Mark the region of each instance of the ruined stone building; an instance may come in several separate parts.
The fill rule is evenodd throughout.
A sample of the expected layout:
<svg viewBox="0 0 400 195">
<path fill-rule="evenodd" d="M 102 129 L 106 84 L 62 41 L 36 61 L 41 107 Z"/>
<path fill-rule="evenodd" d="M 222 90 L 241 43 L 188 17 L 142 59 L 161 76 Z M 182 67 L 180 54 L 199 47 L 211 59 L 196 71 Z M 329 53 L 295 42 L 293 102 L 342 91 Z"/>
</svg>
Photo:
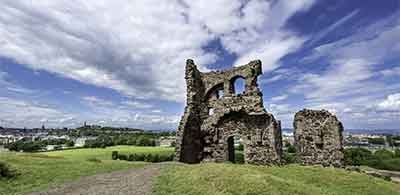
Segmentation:
<svg viewBox="0 0 400 195">
<path fill-rule="evenodd" d="M 341 122 L 332 114 L 325 110 L 312 110 L 304 109 L 304 110 L 297 112 L 294 119 L 294 135 L 298 161 L 302 164 L 309 165 L 319 164 L 325 166 L 332 166 L 339 167 L 343 166 L 343 162 L 344 158 L 343 153 L 342 139 L 343 126 Z"/>
<path fill-rule="evenodd" d="M 280 121 L 276 120 L 273 115 L 267 112 L 263 106 L 262 94 L 257 84 L 257 77 L 262 74 L 261 61 L 257 60 L 242 66 L 223 71 L 214 71 L 206 73 L 200 72 L 192 60 L 187 60 L 185 77 L 187 86 L 187 103 L 177 131 L 176 150 L 176 160 L 188 163 L 197 163 L 202 161 L 215 162 L 234 161 L 234 138 L 239 136 L 244 148 L 244 159 L 246 163 L 257 164 L 282 164 L 282 141 Z M 297 151 L 298 162 L 305 165 L 316 164 L 321 164 L 325 166 L 341 166 L 343 162 L 342 136 L 343 126 L 335 116 L 326 111 L 303 110 L 296 114 L 294 123 L 295 131 L 295 143 Z M 241 94 L 235 88 L 235 82 L 241 79 L 245 81 L 244 90 Z"/>
<path fill-rule="evenodd" d="M 255 164 L 277 164 L 281 163 L 282 146 L 280 121 L 275 120 L 274 116 L 266 111 L 263 106 L 262 94 L 257 84 L 257 78 L 262 72 L 261 60 L 253 61 L 245 65 L 224 71 L 214 71 L 206 73 L 200 72 L 192 60 L 187 60 L 186 65 L 187 103 L 184 114 L 181 119 L 177 133 L 176 154 L 176 159 L 182 162 L 195 163 L 202 161 L 213 162 L 234 161 L 234 136 L 240 137 L 244 146 L 244 150 L 245 162 Z M 239 79 L 244 79 L 245 84 L 243 93 L 237 94 L 234 83 Z"/>
</svg>

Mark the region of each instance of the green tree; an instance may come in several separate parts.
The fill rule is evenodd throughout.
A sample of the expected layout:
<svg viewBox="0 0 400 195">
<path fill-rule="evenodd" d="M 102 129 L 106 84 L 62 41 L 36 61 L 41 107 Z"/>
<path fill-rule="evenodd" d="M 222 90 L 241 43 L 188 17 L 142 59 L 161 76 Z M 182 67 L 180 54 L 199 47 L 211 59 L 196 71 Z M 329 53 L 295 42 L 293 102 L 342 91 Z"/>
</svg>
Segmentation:
<svg viewBox="0 0 400 195">
<path fill-rule="evenodd" d="M 287 152 L 290 153 L 296 153 L 296 150 L 295 146 L 291 145 L 290 144 L 287 148 Z"/>
<path fill-rule="evenodd" d="M 235 146 L 235 150 L 242 151 L 244 150 L 244 145 L 240 143 L 236 148 Z"/>
<path fill-rule="evenodd" d="M 75 145 L 74 141 L 70 140 L 68 140 L 67 139 L 66 144 L 68 147 L 73 147 Z"/>
<path fill-rule="evenodd" d="M 400 150 L 398 147 L 396 150 L 395 148 L 394 154 L 395 158 L 400 158 Z"/>
<path fill-rule="evenodd" d="M 380 145 L 384 145 L 385 143 L 385 139 L 382 137 L 378 137 L 380 138 L 368 138 L 368 142 L 371 144 Z"/>
<path fill-rule="evenodd" d="M 361 165 L 366 165 L 368 162 L 369 161 L 374 158 L 372 152 L 367 149 L 363 148 L 349 148 L 344 150 L 345 164 L 348 165 L 358 166 Z"/>
<path fill-rule="evenodd" d="M 380 149 L 380 150 L 375 151 L 374 155 L 376 158 L 381 160 L 386 159 L 390 159 L 394 157 L 394 153 L 388 150 L 384 149 Z"/>
<path fill-rule="evenodd" d="M 394 146 L 392 137 L 393 136 L 389 135 L 385 137 L 387 138 L 386 139 L 389 145 L 389 146 L 393 147 Z"/>
</svg>

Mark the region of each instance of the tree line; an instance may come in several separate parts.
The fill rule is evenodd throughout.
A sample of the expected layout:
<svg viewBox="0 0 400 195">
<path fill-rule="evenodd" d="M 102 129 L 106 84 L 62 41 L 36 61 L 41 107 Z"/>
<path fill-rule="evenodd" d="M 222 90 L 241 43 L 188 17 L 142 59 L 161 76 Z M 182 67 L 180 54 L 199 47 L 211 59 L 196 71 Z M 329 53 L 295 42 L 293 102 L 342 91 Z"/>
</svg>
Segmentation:
<svg viewBox="0 0 400 195">
<path fill-rule="evenodd" d="M 65 145 L 69 147 L 70 147 L 74 146 L 74 142 L 72 140 L 62 139 L 41 140 L 35 140 L 24 138 L 18 141 L 5 145 L 5 148 L 7 148 L 11 151 L 15 151 L 32 152 L 41 151 L 45 149 L 47 145 Z"/>
</svg>

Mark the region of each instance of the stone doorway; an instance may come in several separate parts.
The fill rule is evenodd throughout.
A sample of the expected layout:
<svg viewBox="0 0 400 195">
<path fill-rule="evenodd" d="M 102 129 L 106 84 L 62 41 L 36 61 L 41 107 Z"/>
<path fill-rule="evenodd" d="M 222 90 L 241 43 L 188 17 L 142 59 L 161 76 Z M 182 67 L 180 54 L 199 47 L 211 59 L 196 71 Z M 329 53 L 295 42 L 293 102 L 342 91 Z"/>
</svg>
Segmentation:
<svg viewBox="0 0 400 195">
<path fill-rule="evenodd" d="M 230 136 L 227 141 L 228 149 L 227 153 L 228 155 L 228 161 L 233 162 L 231 163 L 235 163 L 235 141 L 234 136 Z"/>
<path fill-rule="evenodd" d="M 229 136 L 227 140 L 227 153 L 226 151 L 227 156 L 227 160 L 232 163 L 243 164 L 244 162 L 245 156 L 244 158 L 245 152 L 245 146 L 244 141 L 240 135 L 231 135 L 233 136 Z"/>
</svg>

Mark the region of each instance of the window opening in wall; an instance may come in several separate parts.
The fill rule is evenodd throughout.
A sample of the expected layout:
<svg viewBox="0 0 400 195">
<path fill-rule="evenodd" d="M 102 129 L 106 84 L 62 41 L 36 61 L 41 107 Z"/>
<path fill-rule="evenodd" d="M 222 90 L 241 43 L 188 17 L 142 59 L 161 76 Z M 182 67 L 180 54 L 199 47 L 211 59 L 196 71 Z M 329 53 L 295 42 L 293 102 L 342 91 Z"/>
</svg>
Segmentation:
<svg viewBox="0 0 400 195">
<path fill-rule="evenodd" d="M 245 79 L 241 77 L 236 78 L 233 82 L 234 82 L 233 85 L 233 90 L 235 95 L 243 94 L 245 91 Z"/>
</svg>

